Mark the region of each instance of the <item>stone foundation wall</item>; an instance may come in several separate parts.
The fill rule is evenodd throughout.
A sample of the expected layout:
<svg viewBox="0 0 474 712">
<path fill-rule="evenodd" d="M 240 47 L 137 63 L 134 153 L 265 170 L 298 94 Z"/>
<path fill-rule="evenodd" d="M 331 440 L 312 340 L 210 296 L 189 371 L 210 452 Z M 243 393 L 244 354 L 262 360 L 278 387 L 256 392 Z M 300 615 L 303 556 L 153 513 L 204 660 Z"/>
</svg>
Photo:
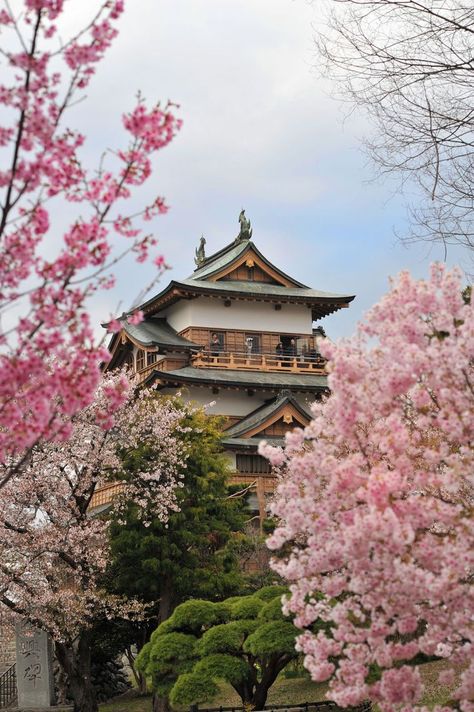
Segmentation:
<svg viewBox="0 0 474 712">
<path fill-rule="evenodd" d="M 14 633 L 11 629 L 5 628 L 0 626 L 0 675 L 15 662 L 15 654 L 16 650 L 15 645 L 15 638 Z"/>
</svg>

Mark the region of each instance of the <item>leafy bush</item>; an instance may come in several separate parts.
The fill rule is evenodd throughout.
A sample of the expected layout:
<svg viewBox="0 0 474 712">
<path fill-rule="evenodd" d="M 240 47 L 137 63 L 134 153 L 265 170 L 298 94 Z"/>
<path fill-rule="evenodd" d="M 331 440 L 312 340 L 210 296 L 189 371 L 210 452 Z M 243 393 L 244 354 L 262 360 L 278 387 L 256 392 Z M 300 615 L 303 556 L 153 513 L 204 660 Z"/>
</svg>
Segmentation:
<svg viewBox="0 0 474 712">
<path fill-rule="evenodd" d="M 171 704 L 189 705 L 209 700 L 218 692 L 218 680 L 224 680 L 232 685 L 245 704 L 261 710 L 265 704 L 269 688 L 288 663 L 298 657 L 295 648 L 295 639 L 299 632 L 289 618 L 284 618 L 281 612 L 281 596 L 286 590 L 279 586 L 268 586 L 251 595 L 231 598 L 221 603 L 199 600 L 191 600 L 178 606 L 171 617 L 153 633 L 149 644 L 143 648 L 138 658 L 140 667 L 145 673 L 153 689 L 161 694 L 167 690 Z"/>
</svg>

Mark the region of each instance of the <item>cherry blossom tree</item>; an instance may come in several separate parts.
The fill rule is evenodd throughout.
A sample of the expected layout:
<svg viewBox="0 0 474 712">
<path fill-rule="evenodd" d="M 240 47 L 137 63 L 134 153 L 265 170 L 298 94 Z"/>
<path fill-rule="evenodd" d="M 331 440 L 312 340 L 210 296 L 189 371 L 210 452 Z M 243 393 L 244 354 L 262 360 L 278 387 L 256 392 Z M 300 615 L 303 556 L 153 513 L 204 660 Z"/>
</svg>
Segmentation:
<svg viewBox="0 0 474 712">
<path fill-rule="evenodd" d="M 80 155 L 86 137 L 63 123 L 69 108 L 82 98 L 96 67 L 117 34 L 116 23 L 123 10 L 123 0 L 102 0 L 92 20 L 72 36 L 60 39 L 66 0 L 17 0 L 22 9 L 16 15 L 7 0 L 0 11 L 2 79 L 0 86 L 0 147 L 3 168 L 0 172 L 0 460 L 2 467 L 0 489 L 25 468 L 36 442 L 67 437 L 71 428 L 68 419 L 91 401 L 100 376 L 99 363 L 108 356 L 95 342 L 86 309 L 87 300 L 96 290 L 113 286 L 110 268 L 125 254 L 132 253 L 139 262 L 145 260 L 156 240 L 145 224 L 167 208 L 159 196 L 149 204 L 127 210 L 124 202 L 151 176 L 153 155 L 170 142 L 180 126 L 171 105 L 147 108 L 142 99 L 122 120 L 129 141 L 123 147 L 105 152 L 94 171 L 83 163 Z M 55 220 L 62 205 L 62 214 L 76 213 L 62 237 Z M 158 270 L 163 269 L 163 257 L 155 258 Z"/>
<path fill-rule="evenodd" d="M 446 251 L 449 245 L 460 245 L 470 251 L 474 248 L 473 193 L 474 124 L 473 101 L 474 5 L 464 0 L 330 0 L 322 4 L 322 14 L 315 30 L 322 75 L 332 78 L 331 94 L 339 89 L 341 97 L 365 113 L 373 126 L 363 142 L 380 176 L 390 174 L 397 179 L 408 201 L 412 226 L 405 239 L 410 242 L 419 240 L 442 243 Z"/>
<path fill-rule="evenodd" d="M 98 488 L 109 482 L 121 482 L 121 491 L 113 501 L 113 506 L 120 511 L 132 497 L 146 521 L 147 515 L 165 522 L 169 512 L 177 509 L 175 494 L 185 467 L 187 455 L 182 436 L 186 406 L 143 390 L 135 394 L 122 373 L 104 377 L 93 403 L 73 417 L 71 437 L 64 443 L 41 443 L 34 448 L 23 472 L 13 475 L 0 493 L 0 622 L 5 624 L 17 615 L 50 633 L 54 640 L 56 655 L 67 676 L 76 709 L 81 712 L 93 712 L 97 708 L 90 680 L 90 638 L 92 623 L 101 618 L 138 616 L 142 609 L 136 602 L 105 593 L 103 586 L 104 572 L 109 559 L 108 519 L 90 512 L 91 499 Z M 139 466 L 133 466 L 133 453 L 138 449 L 147 456 L 139 457 Z M 109 415 L 114 410 L 113 424 Z"/>
<path fill-rule="evenodd" d="M 330 680 L 329 696 L 342 706 L 354 705 L 370 696 L 383 710 L 412 709 L 419 705 L 423 690 L 418 664 L 423 655 L 448 659 L 440 681 L 453 684 L 456 672 L 460 672 L 452 703 L 465 712 L 474 710 L 474 523 L 473 519 L 474 455 L 474 315 L 468 294 L 462 294 L 461 275 L 436 265 L 429 281 L 416 281 L 403 272 L 390 291 L 370 312 L 355 337 L 339 344 L 321 343 L 321 350 L 329 360 L 330 395 L 325 403 L 314 405 L 314 418 L 305 430 L 288 435 L 284 452 L 262 444 L 261 451 L 283 470 L 273 510 L 280 522 L 267 544 L 280 555 L 272 565 L 290 584 L 291 597 L 284 603 L 286 610 L 296 614 L 295 625 L 307 629 L 298 639 L 298 648 L 305 653 L 305 664 L 315 681 Z M 327 630 L 312 631 L 311 626 L 317 618 L 327 621 Z"/>
</svg>

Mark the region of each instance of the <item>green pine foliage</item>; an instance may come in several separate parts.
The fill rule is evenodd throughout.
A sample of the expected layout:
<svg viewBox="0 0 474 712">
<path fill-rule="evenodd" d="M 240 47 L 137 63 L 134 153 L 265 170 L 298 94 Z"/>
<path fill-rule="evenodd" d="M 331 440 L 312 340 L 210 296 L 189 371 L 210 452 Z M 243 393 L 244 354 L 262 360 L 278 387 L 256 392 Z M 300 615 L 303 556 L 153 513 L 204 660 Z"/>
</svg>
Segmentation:
<svg viewBox="0 0 474 712">
<path fill-rule="evenodd" d="M 182 486 L 178 492 L 178 504 L 180 511 L 172 513 L 166 525 L 155 519 L 150 526 L 145 527 L 137 516 L 136 506 L 130 501 L 125 523 L 116 521 L 112 525 L 112 561 L 109 573 L 111 591 L 150 602 L 161 600 L 160 618 L 165 620 L 178 603 L 190 597 L 218 600 L 244 589 L 243 579 L 230 543 L 234 537 L 240 537 L 247 516 L 240 498 L 229 498 L 229 465 L 220 445 L 223 419 L 206 415 L 202 409 L 189 410 L 183 406 L 183 431 L 181 435 L 183 446 L 188 453 L 187 466 L 183 473 Z M 140 456 L 147 457 L 148 453 L 137 450 L 127 461 L 130 474 L 139 464 Z"/>
<path fill-rule="evenodd" d="M 140 600 L 148 604 L 146 620 L 122 622 L 127 638 L 124 647 L 133 665 L 133 645 L 142 648 L 158 621 L 162 621 L 155 635 L 171 634 L 175 629 L 170 627 L 167 620 L 179 603 L 191 598 L 222 600 L 228 596 L 246 591 L 246 582 L 239 566 L 237 553 L 246 540 L 242 532 L 248 516 L 243 499 L 230 496 L 228 460 L 222 451 L 221 443 L 223 419 L 206 415 L 204 410 L 180 403 L 183 413 L 179 437 L 188 458 L 177 494 L 179 511 L 172 513 L 166 525 L 154 518 L 147 527 L 141 521 L 135 504 L 130 502 L 125 513 L 111 524 L 111 560 L 107 575 L 107 588 L 113 593 Z M 185 645 L 188 655 L 156 659 L 154 663 L 157 672 L 152 680 L 157 697 L 165 698 L 176 679 L 176 670 L 183 674 L 192 668 L 189 648 Z M 191 600 L 186 613 L 187 619 L 180 620 L 180 633 L 195 635 L 194 621 L 200 620 L 209 625 L 225 621 L 227 612 L 205 600 Z M 154 456 L 149 450 L 139 449 L 124 454 L 124 478 L 132 477 L 141 467 L 142 460 Z M 138 687 L 142 693 L 146 692 L 146 681 L 133 666 Z M 179 639 L 167 638 L 171 647 L 178 645 Z"/>
<path fill-rule="evenodd" d="M 268 691 L 280 672 L 298 656 L 295 650 L 295 639 L 300 631 L 281 613 L 281 597 L 286 589 L 276 586 L 263 588 L 251 595 L 230 598 L 218 604 L 203 600 L 190 600 L 178 606 L 164 628 L 160 626 L 153 634 L 149 642 L 141 651 L 137 660 L 138 667 L 147 678 L 155 691 L 167 689 L 171 705 L 189 705 L 207 701 L 218 692 L 217 681 L 224 680 L 231 684 L 242 699 L 243 704 L 261 710 L 265 704 Z M 184 636 L 178 640 L 186 640 L 186 645 L 181 646 L 177 657 L 177 640 L 176 636 Z M 176 664 L 172 671 L 170 667 L 176 659 Z"/>
</svg>

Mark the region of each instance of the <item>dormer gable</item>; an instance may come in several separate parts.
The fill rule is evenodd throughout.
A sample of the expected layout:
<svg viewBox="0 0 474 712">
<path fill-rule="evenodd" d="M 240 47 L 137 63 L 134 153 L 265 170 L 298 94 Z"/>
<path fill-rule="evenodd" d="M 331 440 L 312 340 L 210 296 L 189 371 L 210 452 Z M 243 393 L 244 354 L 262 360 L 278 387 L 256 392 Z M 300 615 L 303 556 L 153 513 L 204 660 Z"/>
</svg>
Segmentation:
<svg viewBox="0 0 474 712">
<path fill-rule="evenodd" d="M 273 267 L 267 262 L 261 259 L 254 250 L 250 248 L 234 263 L 210 278 L 210 280 L 216 282 L 224 280 L 252 282 L 254 281 L 283 286 L 295 286 L 294 282 L 283 276 L 280 271 Z"/>
<path fill-rule="evenodd" d="M 273 399 L 227 430 L 225 434 L 226 438 L 244 438 L 281 437 L 287 432 L 296 427 L 304 428 L 309 422 L 311 418 L 311 413 L 298 402 L 289 391 L 282 391 L 278 397 Z"/>
<path fill-rule="evenodd" d="M 222 281 L 249 282 L 259 282 L 286 287 L 306 288 L 306 286 L 291 277 L 270 262 L 258 249 L 252 241 L 238 244 L 232 243 L 222 250 L 206 259 L 195 271 L 191 277 L 192 280 L 216 282 Z"/>
</svg>

